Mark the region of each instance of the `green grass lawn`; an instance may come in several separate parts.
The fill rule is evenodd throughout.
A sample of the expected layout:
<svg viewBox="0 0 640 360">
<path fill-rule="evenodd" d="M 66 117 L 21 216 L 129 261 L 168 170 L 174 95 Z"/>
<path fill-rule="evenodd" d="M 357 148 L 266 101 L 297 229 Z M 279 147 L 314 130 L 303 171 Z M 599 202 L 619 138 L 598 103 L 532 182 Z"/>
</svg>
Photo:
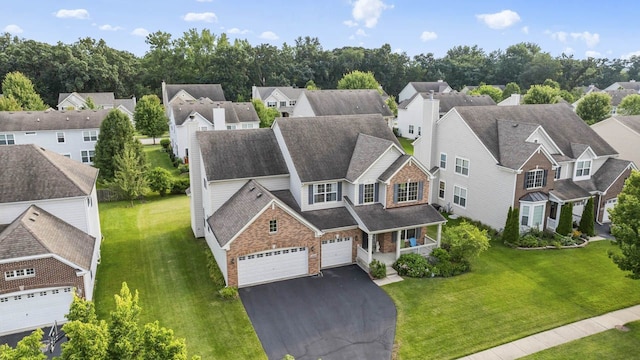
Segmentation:
<svg viewBox="0 0 640 360">
<path fill-rule="evenodd" d="M 237 301 L 227 302 L 220 299 L 207 271 L 205 254 L 206 244 L 203 239 L 195 239 L 190 228 L 189 203 L 187 196 L 170 196 L 165 198 L 155 197 L 129 208 L 129 202 L 100 203 L 100 214 L 104 239 L 101 251 L 101 263 L 98 269 L 95 302 L 99 317 L 105 319 L 114 307 L 113 295 L 119 292 L 122 282 L 126 282 L 131 290 L 138 289 L 142 308 L 141 323 L 159 320 L 161 325 L 172 328 L 177 336 L 186 338 L 189 353 L 200 355 L 204 359 L 265 359 L 265 355 L 241 302 Z"/>
<path fill-rule="evenodd" d="M 407 139 L 405 138 L 400 137 L 396 138 L 398 139 L 404 150 L 408 155 L 413 155 L 413 145 L 411 144 L 414 140 Z"/>
<path fill-rule="evenodd" d="M 640 340 L 640 322 L 634 322 L 626 325 L 630 330 L 626 332 L 614 329 L 565 344 L 522 358 L 528 360 L 546 360 L 565 359 L 598 360 L 602 359 L 613 360 L 624 360 L 637 357 Z"/>
<path fill-rule="evenodd" d="M 168 170 L 176 177 L 180 176 L 178 169 L 174 167 L 167 153 L 163 151 L 161 146 L 159 144 L 155 145 L 147 145 L 143 146 L 144 153 L 146 154 L 150 170 L 156 167 L 161 167 Z"/>
<path fill-rule="evenodd" d="M 533 251 L 521 251 L 508 248 L 494 240 L 491 249 L 473 262 L 472 272 L 454 278 L 410 279 L 384 287 L 396 304 L 398 311 L 396 338 L 399 359 L 442 359 L 459 357 L 575 321 L 640 303 L 640 293 L 637 281 L 626 278 L 607 256 L 607 249 L 617 249 L 607 241 L 595 242 L 583 249 Z"/>
</svg>

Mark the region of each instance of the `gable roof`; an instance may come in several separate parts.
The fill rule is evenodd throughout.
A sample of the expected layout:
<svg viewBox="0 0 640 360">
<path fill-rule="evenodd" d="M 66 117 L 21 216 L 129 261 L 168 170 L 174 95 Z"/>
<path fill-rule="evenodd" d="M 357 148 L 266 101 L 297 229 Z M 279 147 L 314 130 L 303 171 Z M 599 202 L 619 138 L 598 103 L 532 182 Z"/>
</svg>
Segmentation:
<svg viewBox="0 0 640 360">
<path fill-rule="evenodd" d="M 302 182 L 308 182 L 341 179 L 346 178 L 360 133 L 376 138 L 389 141 L 401 148 L 399 143 L 380 114 L 337 116 L 277 118 L 273 126 L 279 129 L 290 154 L 295 168 Z"/>
<path fill-rule="evenodd" d="M 96 106 L 109 105 L 114 104 L 115 96 L 113 92 L 105 92 L 83 93 L 74 92 L 72 93 L 60 93 L 59 96 L 58 104 L 62 103 L 66 99 L 70 96 L 74 94 L 82 98 L 85 103 L 90 96 Z"/>
<path fill-rule="evenodd" d="M 304 90 L 304 94 L 308 100 L 313 111 L 316 116 L 350 115 L 371 114 L 380 114 L 385 117 L 394 116 L 377 90 Z"/>
<path fill-rule="evenodd" d="M 248 130 L 225 131 L 196 131 L 196 137 L 199 144 L 206 175 L 208 181 L 232 179 L 253 178 L 265 176 L 284 175 L 288 174 L 288 170 L 272 129 L 246 129 Z"/>
<path fill-rule="evenodd" d="M 85 196 L 92 193 L 98 173 L 98 169 L 94 168 L 32 144 L 26 145 L 14 145 L 0 146 L 0 169 L 11 169 L 11 171 L 0 171 L 0 203 L 5 203 Z"/>
<path fill-rule="evenodd" d="M 617 82 L 608 87 L 610 87 L 617 84 L 619 88 L 635 90 L 637 92 L 636 93 L 640 91 L 640 82 L 633 80 L 634 81 L 622 82 Z"/>
<path fill-rule="evenodd" d="M 637 133 L 640 134 L 640 115 L 632 115 L 628 116 L 616 115 L 614 118 Z"/>
<path fill-rule="evenodd" d="M 613 155 L 618 153 L 565 104 L 541 104 L 540 105 L 498 106 L 455 107 L 455 111 L 459 114 L 495 158 L 507 163 L 511 163 L 510 154 L 501 151 L 500 143 L 506 144 L 512 141 L 508 139 L 500 139 L 500 136 L 505 136 L 511 132 L 500 134 L 498 127 L 500 120 L 521 124 L 540 125 L 565 155 L 575 159 L 581 154 L 575 154 L 573 144 L 584 144 L 590 146 L 597 156 Z M 520 137 L 531 129 L 524 126 L 522 130 L 517 130 L 516 135 Z M 499 129 L 506 130 L 508 126 L 503 126 Z M 529 146 L 522 142 L 522 146 Z M 514 143 L 511 148 L 518 145 Z"/>
<path fill-rule="evenodd" d="M 606 191 L 625 170 L 630 166 L 633 166 L 631 161 L 613 158 L 608 158 L 604 163 L 592 177 L 591 179 L 593 182 L 597 190 L 602 191 Z"/>
<path fill-rule="evenodd" d="M 25 131 L 79 129 L 99 129 L 103 120 L 112 109 L 101 109 L 99 110 L 84 110 L 56 111 L 52 110 L 40 111 L 19 111 L 15 112 L 9 111 L 0 111 L 0 131 Z"/>
<path fill-rule="evenodd" d="M 208 98 L 214 101 L 226 101 L 223 90 L 220 84 L 166 84 L 165 87 L 168 101 L 171 101 L 182 89 L 195 99 Z"/>
<path fill-rule="evenodd" d="M 638 90 L 628 89 L 619 89 L 617 90 L 606 90 L 605 92 L 611 96 L 611 105 L 614 106 L 618 106 L 624 97 L 625 97 L 632 94 L 638 94 Z"/>
<path fill-rule="evenodd" d="M 135 98 L 132 98 L 128 99 L 115 99 L 114 102 L 114 107 L 116 108 L 120 106 L 122 106 L 130 112 L 133 113 L 135 112 L 136 102 Z"/>
<path fill-rule="evenodd" d="M 96 242 L 95 238 L 76 228 L 36 206 L 32 205 L 0 233 L 0 260 L 7 260 L 24 257 L 51 254 L 57 255 L 86 270 L 90 268 Z"/>
<path fill-rule="evenodd" d="M 393 145 L 392 141 L 387 140 L 360 133 L 359 133 L 357 138 L 355 147 L 353 152 L 351 158 L 346 175 L 346 179 L 353 182 L 367 170 L 371 164 Z"/>
<path fill-rule="evenodd" d="M 448 93 L 434 93 L 433 98 L 439 100 L 439 112 L 444 114 L 456 106 L 481 106 L 496 105 L 495 101 L 488 95 L 470 95 L 463 93 L 457 93 L 452 92 Z M 416 98 L 420 97 L 423 99 L 428 99 L 431 97 L 431 93 L 425 92 L 415 93 L 411 98 L 402 101 L 397 107 L 401 109 L 407 109 L 409 104 Z"/>
<path fill-rule="evenodd" d="M 258 115 L 252 103 L 250 102 L 233 102 L 232 106 L 236 115 L 235 119 L 239 122 L 260 122 Z"/>
<path fill-rule="evenodd" d="M 353 218 L 349 212 L 345 207 L 341 207 L 317 210 L 307 211 L 302 212 L 297 202 L 289 190 L 281 190 L 277 191 L 272 191 L 273 195 L 277 197 L 289 207 L 316 227 L 321 230 L 329 230 L 341 228 L 357 226 L 357 222 Z"/>
<path fill-rule="evenodd" d="M 416 92 L 427 92 L 433 91 L 437 93 L 443 92 L 445 90 L 449 87 L 449 83 L 442 81 L 438 81 L 436 82 L 410 82 L 411 86 L 415 89 Z"/>
<path fill-rule="evenodd" d="M 297 99 L 303 91 L 303 88 L 295 88 L 288 86 L 284 86 L 280 87 L 256 87 L 261 99 L 265 99 L 268 97 L 276 90 L 280 91 L 283 94 L 290 99 Z"/>
<path fill-rule="evenodd" d="M 197 113 L 204 117 L 209 123 L 214 124 L 213 109 L 218 108 L 224 108 L 225 112 L 225 123 L 254 122 L 259 122 L 259 118 L 252 104 L 244 102 L 242 103 L 233 103 L 229 101 L 214 101 L 207 98 L 203 98 L 195 101 L 175 101 L 171 103 L 171 109 L 176 125 L 183 125 L 192 113 Z"/>
</svg>

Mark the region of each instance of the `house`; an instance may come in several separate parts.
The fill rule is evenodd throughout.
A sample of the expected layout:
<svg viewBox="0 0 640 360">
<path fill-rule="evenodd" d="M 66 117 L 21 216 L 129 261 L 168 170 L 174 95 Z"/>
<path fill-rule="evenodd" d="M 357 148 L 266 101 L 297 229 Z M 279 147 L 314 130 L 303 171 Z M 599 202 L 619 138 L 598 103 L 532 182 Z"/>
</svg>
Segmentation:
<svg viewBox="0 0 640 360">
<path fill-rule="evenodd" d="M 207 98 L 213 101 L 226 101 L 226 99 L 222 88 L 220 84 L 166 84 L 163 80 L 162 85 L 162 100 L 169 117 L 169 107 L 170 103 L 176 100 L 181 101 L 195 101 L 202 98 Z"/>
<path fill-rule="evenodd" d="M 188 136 L 187 129 L 184 125 L 186 121 L 192 119 L 198 123 L 198 130 L 202 131 L 211 130 L 225 130 L 248 129 L 259 128 L 260 124 L 260 120 L 252 103 L 248 102 L 235 103 L 228 101 L 214 101 L 207 98 L 202 98 L 198 100 L 190 100 L 174 99 L 169 106 L 169 132 L 173 151 L 176 156 L 182 158 L 186 158 L 189 156 L 188 143 Z"/>
<path fill-rule="evenodd" d="M 397 128 L 401 136 L 406 138 L 415 139 L 421 135 L 421 129 L 424 117 L 433 116 L 442 116 L 452 108 L 456 106 L 477 106 L 496 105 L 495 101 L 488 95 L 469 95 L 461 93 L 416 93 L 412 97 L 401 102 L 398 106 Z M 439 101 L 439 110 L 438 114 L 433 114 L 425 111 L 424 103 L 428 100 L 436 97 Z"/>
<path fill-rule="evenodd" d="M 406 154 L 380 114 L 277 119 L 271 128 L 229 132 L 197 131 L 198 122 L 188 121 L 191 137 L 191 226 L 196 237 L 205 237 L 228 285 L 241 287 L 295 277 L 319 274 L 323 268 L 357 263 L 366 269 L 373 258 L 391 264 L 400 254 L 412 252 L 426 254 L 439 245 L 441 227 L 445 220 L 431 205 L 429 196 L 432 174 L 414 158 Z M 431 227 L 437 235 L 427 235 L 426 227 Z"/>
<path fill-rule="evenodd" d="M 522 95 L 520 94 L 512 94 L 507 98 L 496 104 L 499 106 L 512 106 L 521 105 L 522 101 Z"/>
<path fill-rule="evenodd" d="M 627 82 L 616 82 L 607 87 L 602 90 L 607 91 L 623 89 L 630 90 L 635 90 L 636 93 L 640 93 L 640 83 L 635 81 L 636 80 L 631 80 Z"/>
<path fill-rule="evenodd" d="M 453 91 L 453 89 L 447 83 L 442 80 L 439 80 L 435 82 L 410 82 L 403 88 L 399 94 L 398 98 L 398 102 L 401 102 L 410 98 L 417 93 L 429 93 L 432 91 L 435 93 L 447 93 Z"/>
<path fill-rule="evenodd" d="M 623 99 L 627 96 L 633 94 L 638 94 L 638 90 L 619 88 L 621 89 L 609 90 L 603 90 L 599 92 L 608 94 L 611 98 L 611 115 L 615 115 L 617 112 L 617 108 Z M 578 105 L 584 97 L 580 98 L 571 104 L 575 112 Z"/>
<path fill-rule="evenodd" d="M 135 113 L 136 100 L 135 96 L 129 99 L 115 99 L 114 92 L 82 93 L 73 92 L 71 93 L 60 93 L 57 108 L 59 110 L 80 110 L 89 109 L 87 102 L 90 97 L 93 102 L 96 109 L 111 109 L 115 108 L 121 111 L 127 115 L 133 124 L 134 111 Z"/>
<path fill-rule="evenodd" d="M 101 123 L 111 110 L 101 109 L 99 110 L 70 110 L 22 111 L 14 112 L 0 111 L 0 145 L 27 144 L 34 144 L 60 154 L 77 161 L 92 165 L 95 152 L 95 145 L 99 135 Z"/>
<path fill-rule="evenodd" d="M 390 128 L 393 126 L 394 115 L 385 102 L 380 93 L 376 90 L 304 90 L 300 95 L 293 111 L 293 116 L 298 117 L 332 116 L 347 115 L 355 115 L 378 114 L 382 115 Z"/>
<path fill-rule="evenodd" d="M 633 161 L 636 165 L 640 164 L 640 116 L 629 116 L 616 115 L 591 125 L 591 128 L 614 148 L 619 153 L 621 158 L 627 159 Z"/>
<path fill-rule="evenodd" d="M 0 244 L 0 271 L 3 275 L 0 279 L 0 335 L 51 325 L 55 322 L 63 323 L 73 297 L 73 292 L 89 300 L 93 298 L 95 278 L 100 251 L 101 235 L 95 184 L 99 170 L 34 145 L 0 146 L 0 166 L 11 171 L 0 172 Z"/>
<path fill-rule="evenodd" d="M 257 99 L 263 102 L 268 107 L 278 109 L 282 117 L 287 117 L 293 115 L 293 109 L 296 104 L 297 100 L 304 89 L 287 86 L 288 87 L 260 87 L 252 86 L 252 99 Z"/>
<path fill-rule="evenodd" d="M 618 153 L 565 104 L 544 105 L 455 107 L 440 119 L 423 125 L 423 135 L 414 142 L 414 155 L 435 174 L 432 198 L 435 202 L 456 214 L 480 221 L 496 229 L 503 229 L 509 207 L 519 208 L 521 228 L 556 229 L 560 206 L 571 201 L 574 205 L 574 218 L 579 219 L 587 199 L 594 196 L 596 221 L 603 224 L 609 221 L 607 210 L 613 206 L 625 180 L 635 166 L 631 161 L 618 159 Z M 435 112 L 438 107 L 438 98 L 424 105 Z"/>
<path fill-rule="evenodd" d="M 478 88 L 480 86 L 466 86 L 460 90 L 460 93 L 467 94 L 472 91 Z M 506 86 L 504 85 L 489 85 L 503 92 Z"/>
</svg>

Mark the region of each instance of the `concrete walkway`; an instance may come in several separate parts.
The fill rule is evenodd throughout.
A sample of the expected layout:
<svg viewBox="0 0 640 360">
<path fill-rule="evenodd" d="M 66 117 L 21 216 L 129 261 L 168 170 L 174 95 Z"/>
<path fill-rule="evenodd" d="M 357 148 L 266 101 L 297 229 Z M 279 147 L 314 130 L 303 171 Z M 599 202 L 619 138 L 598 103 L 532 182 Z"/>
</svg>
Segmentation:
<svg viewBox="0 0 640 360">
<path fill-rule="evenodd" d="M 635 306 L 612 312 L 599 316 L 583 320 L 543 332 L 533 335 L 477 353 L 461 358 L 465 360 L 499 360 L 516 359 L 522 357 L 559 345 L 591 335 L 606 331 L 627 323 L 640 320 L 640 305 Z"/>
</svg>

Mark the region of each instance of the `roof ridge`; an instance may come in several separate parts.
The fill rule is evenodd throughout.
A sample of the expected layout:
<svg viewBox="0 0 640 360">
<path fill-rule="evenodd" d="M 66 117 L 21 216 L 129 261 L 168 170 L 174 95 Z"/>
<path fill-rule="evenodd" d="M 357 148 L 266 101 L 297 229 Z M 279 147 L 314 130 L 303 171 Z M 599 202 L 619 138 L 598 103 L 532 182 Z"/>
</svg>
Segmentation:
<svg viewBox="0 0 640 360">
<path fill-rule="evenodd" d="M 64 175 L 64 177 L 70 181 L 79 189 L 83 192 L 84 192 L 82 184 L 79 184 L 77 180 L 70 177 L 66 170 L 62 168 L 57 164 L 49 158 L 48 154 L 43 153 L 47 150 L 42 147 L 38 146 L 39 145 L 32 144 L 35 149 L 35 151 L 39 151 L 38 148 L 42 150 L 42 156 L 51 164 Z M 70 161 L 74 161 L 76 160 L 72 160 Z M 95 183 L 95 178 L 94 181 Z"/>
</svg>

